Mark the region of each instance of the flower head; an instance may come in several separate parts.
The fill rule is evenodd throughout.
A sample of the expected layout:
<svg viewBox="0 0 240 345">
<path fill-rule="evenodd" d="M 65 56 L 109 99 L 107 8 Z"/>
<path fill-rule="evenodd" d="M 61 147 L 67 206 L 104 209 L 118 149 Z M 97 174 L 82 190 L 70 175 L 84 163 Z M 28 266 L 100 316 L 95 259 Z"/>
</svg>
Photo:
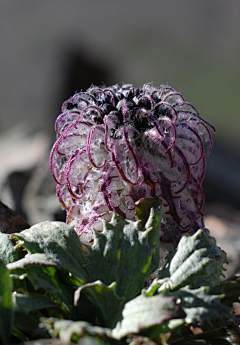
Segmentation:
<svg viewBox="0 0 240 345">
<path fill-rule="evenodd" d="M 171 87 L 163 86 L 158 89 L 149 84 L 144 84 L 142 88 L 135 88 L 130 85 L 103 87 L 91 87 L 85 92 L 78 93 L 64 103 L 62 107 L 62 114 L 57 118 L 55 126 L 57 138 L 50 155 L 50 166 L 51 172 L 57 184 L 57 195 L 63 207 L 67 212 L 67 222 L 73 225 L 80 235 L 93 229 L 101 230 L 102 226 L 101 218 L 111 220 L 110 211 L 114 211 L 129 220 L 135 219 L 135 203 L 144 198 L 158 197 L 163 204 L 162 232 L 161 237 L 163 241 L 176 241 L 186 232 L 193 233 L 204 226 L 202 210 L 204 199 L 202 188 L 202 183 L 205 173 L 205 160 L 212 147 L 212 140 L 208 127 L 214 128 L 200 117 L 196 109 Z"/>
</svg>

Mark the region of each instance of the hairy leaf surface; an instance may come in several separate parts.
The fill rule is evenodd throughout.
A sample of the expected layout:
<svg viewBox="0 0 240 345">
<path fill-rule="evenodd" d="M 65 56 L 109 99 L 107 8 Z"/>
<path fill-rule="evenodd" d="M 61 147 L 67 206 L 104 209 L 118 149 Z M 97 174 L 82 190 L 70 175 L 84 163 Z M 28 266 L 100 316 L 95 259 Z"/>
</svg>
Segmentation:
<svg viewBox="0 0 240 345">
<path fill-rule="evenodd" d="M 82 251 L 82 246 L 78 237 L 73 227 L 61 222 L 43 222 L 33 226 L 29 229 L 25 230 L 18 234 L 13 234 L 11 237 L 18 241 L 17 246 L 25 248 L 30 254 L 37 253 L 44 253 L 57 256 L 62 267 L 70 272 L 79 279 L 79 282 L 85 283 L 88 279 L 86 270 L 83 267 L 85 260 Z"/>
<path fill-rule="evenodd" d="M 122 321 L 118 323 L 112 334 L 116 339 L 120 339 L 130 334 L 140 334 L 148 330 L 150 334 L 159 334 L 168 330 L 167 321 L 175 319 L 179 319 L 176 323 L 178 326 L 184 323 L 183 318 L 185 314 L 175 302 L 174 297 L 167 297 L 163 295 L 157 295 L 150 297 L 140 295 L 126 304 L 123 310 L 123 317 Z"/>
<path fill-rule="evenodd" d="M 104 222 L 104 227 L 102 233 L 94 232 L 94 244 L 89 249 L 87 268 L 89 272 L 89 276 L 90 282 L 100 280 L 107 285 L 113 282 L 117 283 L 116 291 L 119 297 L 124 296 L 127 301 L 135 297 L 140 291 L 145 280 L 152 271 L 158 267 L 159 261 L 159 235 L 161 220 L 161 210 L 152 208 L 148 220 L 142 230 L 140 221 L 127 221 L 118 215 L 114 214 L 110 223 Z"/>
<path fill-rule="evenodd" d="M 6 264 L 10 263 L 19 259 L 19 251 L 15 248 L 13 243 L 11 239 L 11 235 L 9 234 L 1 233 L 0 231 L 0 260 L 1 260 Z"/>
<path fill-rule="evenodd" d="M 220 279 L 219 276 L 223 274 L 223 264 L 227 263 L 226 253 L 218 247 L 216 246 L 216 242 L 214 238 L 208 235 L 202 230 L 198 230 L 192 237 L 183 236 L 179 243 L 179 244 L 174 256 L 170 256 L 164 269 L 160 271 L 159 278 L 165 279 L 161 288 L 161 289 L 168 288 L 172 290 L 178 289 L 184 286 L 188 285 L 192 288 L 197 288 L 201 286 L 214 286 L 220 283 Z"/>
</svg>

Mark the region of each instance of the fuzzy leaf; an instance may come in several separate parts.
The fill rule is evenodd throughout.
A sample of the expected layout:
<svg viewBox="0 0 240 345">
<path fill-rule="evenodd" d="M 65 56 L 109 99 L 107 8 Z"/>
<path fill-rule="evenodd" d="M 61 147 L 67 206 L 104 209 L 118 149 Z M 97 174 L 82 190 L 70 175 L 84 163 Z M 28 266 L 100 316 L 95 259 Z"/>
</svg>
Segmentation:
<svg viewBox="0 0 240 345">
<path fill-rule="evenodd" d="M 220 283 L 219 275 L 222 275 L 223 264 L 227 262 L 226 253 L 218 247 L 216 246 L 216 242 L 214 238 L 208 235 L 202 230 L 198 230 L 195 234 L 190 237 L 186 236 L 183 236 L 179 243 L 178 247 L 172 259 L 170 257 L 164 269 L 160 271 L 159 278 L 163 278 L 162 283 L 161 290 L 165 289 L 165 288 L 173 290 L 178 289 L 183 286 L 189 285 L 192 288 L 197 288 L 201 286 L 214 286 Z"/>
<path fill-rule="evenodd" d="M 203 230 L 199 230 L 198 232 L 190 237 L 184 236 L 180 241 L 177 250 L 171 253 L 168 258 L 167 264 L 159 275 L 161 279 L 155 279 L 148 289 L 142 291 L 142 293 L 148 296 L 153 296 L 159 293 L 168 296 L 175 297 L 179 304 L 186 314 L 185 323 L 195 325 L 199 324 L 203 325 L 209 322 L 213 323 L 217 320 L 230 318 L 231 308 L 223 303 L 226 296 L 227 290 L 231 285 L 235 293 L 235 299 L 240 282 L 236 279 L 234 283 L 220 282 L 219 275 L 222 273 L 223 265 L 226 261 L 226 255 L 216 244 L 215 239 L 207 235 Z"/>
<path fill-rule="evenodd" d="M 61 269 L 61 265 L 60 265 L 58 260 L 51 256 L 43 253 L 36 253 L 34 254 L 29 254 L 27 255 L 23 258 L 17 261 L 8 264 L 7 266 L 8 270 L 13 271 L 19 269 L 23 269 L 29 266 L 35 265 L 46 266 L 51 266 L 56 268 L 57 269 Z"/>
<path fill-rule="evenodd" d="M 74 298 L 74 304 L 76 307 L 80 300 L 81 294 L 84 294 L 91 302 L 95 306 L 96 310 L 96 316 L 98 316 L 98 320 L 100 324 L 107 327 L 112 328 L 114 327 L 121 317 L 121 313 L 123 305 L 125 299 L 118 296 L 116 292 L 116 283 L 114 282 L 108 286 L 103 284 L 100 280 L 92 283 L 86 284 L 78 288 L 75 293 Z"/>
<path fill-rule="evenodd" d="M 87 336 L 100 338 L 101 340 L 100 344 L 103 344 L 103 340 L 108 340 L 111 336 L 111 330 L 107 328 L 100 327 L 94 326 L 87 322 L 83 321 L 61 320 L 49 318 L 42 321 L 42 326 L 50 330 L 53 337 L 59 337 L 61 342 L 65 344 L 69 344 L 73 341 L 76 342 L 83 337 L 87 335 Z M 95 344 L 94 341 L 89 344 Z"/>
<path fill-rule="evenodd" d="M 203 325 L 207 322 L 209 322 L 222 319 L 222 320 L 230 318 L 231 308 L 224 305 L 221 301 L 224 297 L 224 295 L 214 295 L 210 293 L 209 287 L 202 287 L 198 289 L 181 289 L 172 293 L 166 294 L 176 298 L 181 301 L 180 305 L 186 314 L 185 322 L 188 324 L 198 325 L 199 323 Z"/>
<path fill-rule="evenodd" d="M 46 254 L 42 253 L 35 253 L 33 254 L 27 254 L 24 258 L 14 262 L 7 265 L 12 277 L 16 280 L 28 279 L 32 283 L 34 290 L 44 289 L 48 293 L 53 294 L 57 294 L 61 299 L 68 307 L 72 305 L 72 298 L 71 293 L 68 288 L 59 278 L 58 272 L 60 272 L 61 266 L 58 259 Z"/>
<path fill-rule="evenodd" d="M 127 301 L 135 297 L 140 291 L 143 286 L 145 280 L 150 273 L 159 266 L 159 236 L 161 221 L 161 210 L 152 208 L 148 220 L 142 230 L 140 221 L 126 221 L 118 215 L 114 214 L 110 223 L 106 222 L 103 223 L 104 227 L 102 233 L 94 232 L 94 244 L 89 249 L 87 268 L 89 272 L 89 278 L 90 282 L 100 280 L 107 286 L 116 280 L 117 286 L 116 291 L 119 297 L 124 296 Z"/>
<path fill-rule="evenodd" d="M 85 260 L 83 256 L 81 243 L 74 229 L 70 226 L 62 222 L 43 222 L 33 226 L 29 229 L 25 230 L 18 234 L 13 234 L 12 238 L 18 241 L 17 247 L 24 247 L 30 254 L 37 253 L 45 253 L 53 256 L 54 255 L 58 257 L 59 262 L 63 268 L 67 270 L 79 280 L 79 284 L 87 282 L 88 279 L 86 271 L 83 267 Z"/>
<path fill-rule="evenodd" d="M 11 240 L 11 235 L 9 234 L 1 233 L 0 231 L 0 260 L 2 260 L 3 261 L 5 265 L 19 259 L 18 251 L 14 246 L 14 245 Z"/>
<path fill-rule="evenodd" d="M 12 280 L 9 275 L 9 273 L 3 262 L 0 259 L 0 340 L 1 338 L 3 344 L 8 344 L 9 342 L 10 337 L 12 328 L 13 318 L 12 299 L 11 295 L 12 287 Z"/>
<path fill-rule="evenodd" d="M 130 334 L 140 334 L 147 331 L 148 335 L 150 330 L 150 334 L 157 334 L 164 333 L 170 329 L 167 326 L 167 322 L 170 320 L 175 321 L 178 326 L 184 324 L 183 318 L 185 314 L 175 302 L 173 297 L 167 297 L 163 295 L 157 295 L 149 297 L 141 295 L 125 304 L 123 311 L 123 318 L 112 331 L 113 338 L 120 339 Z M 178 320 L 172 320 L 174 319 L 180 319 Z"/>
</svg>

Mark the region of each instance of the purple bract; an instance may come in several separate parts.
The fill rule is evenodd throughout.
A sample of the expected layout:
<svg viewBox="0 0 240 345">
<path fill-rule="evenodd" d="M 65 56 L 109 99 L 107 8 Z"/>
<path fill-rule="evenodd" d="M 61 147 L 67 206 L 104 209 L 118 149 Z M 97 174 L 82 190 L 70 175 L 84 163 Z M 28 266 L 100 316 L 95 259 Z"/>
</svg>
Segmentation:
<svg viewBox="0 0 240 345">
<path fill-rule="evenodd" d="M 202 210 L 204 199 L 202 188 L 202 183 L 205 173 L 205 160 L 212 147 L 212 140 L 208 127 L 215 128 L 201 118 L 196 109 L 171 87 L 163 86 L 158 89 L 149 84 L 145 84 L 142 88 L 135 88 L 130 85 L 103 87 L 91 87 L 85 92 L 77 93 L 62 105 L 62 114 L 57 118 L 55 126 L 57 138 L 50 155 L 50 166 L 52 175 L 57 184 L 57 195 L 63 207 L 67 212 L 67 223 L 72 224 L 80 235 L 93 229 L 102 230 L 101 218 L 109 221 L 111 217 L 110 210 L 115 212 L 130 220 L 135 220 L 135 203 L 144 198 L 158 197 L 163 204 L 162 233 L 161 237 L 162 241 L 176 242 L 186 232 L 193 233 L 204 226 Z"/>
</svg>

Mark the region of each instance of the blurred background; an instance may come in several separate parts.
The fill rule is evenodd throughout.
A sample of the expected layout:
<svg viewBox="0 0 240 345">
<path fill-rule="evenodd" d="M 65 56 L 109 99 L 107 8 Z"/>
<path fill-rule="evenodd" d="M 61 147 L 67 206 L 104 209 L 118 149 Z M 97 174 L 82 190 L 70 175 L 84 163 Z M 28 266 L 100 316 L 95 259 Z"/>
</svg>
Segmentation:
<svg viewBox="0 0 240 345">
<path fill-rule="evenodd" d="M 230 223 L 239 224 L 240 216 L 240 142 L 239 138 L 240 124 L 239 94 L 240 88 L 240 4 L 238 0 L 227 1 L 223 0 L 202 1 L 125 0 L 118 1 L 108 0 L 50 0 L 46 1 L 22 0 L 1 0 L 0 5 L 0 191 L 0 200 L 27 218 L 29 224 L 48 219 L 65 219 L 54 195 L 55 187 L 49 174 L 48 159 L 50 148 L 54 140 L 54 122 L 60 111 L 61 103 L 77 91 L 84 90 L 92 84 L 132 83 L 136 88 L 146 82 L 153 82 L 157 86 L 164 84 L 171 85 L 199 110 L 201 116 L 216 127 L 217 133 L 213 135 L 214 149 L 207 161 L 207 172 L 204 184 L 204 190 L 206 197 L 206 213 L 215 215 L 219 221 L 224 214 Z"/>
</svg>

